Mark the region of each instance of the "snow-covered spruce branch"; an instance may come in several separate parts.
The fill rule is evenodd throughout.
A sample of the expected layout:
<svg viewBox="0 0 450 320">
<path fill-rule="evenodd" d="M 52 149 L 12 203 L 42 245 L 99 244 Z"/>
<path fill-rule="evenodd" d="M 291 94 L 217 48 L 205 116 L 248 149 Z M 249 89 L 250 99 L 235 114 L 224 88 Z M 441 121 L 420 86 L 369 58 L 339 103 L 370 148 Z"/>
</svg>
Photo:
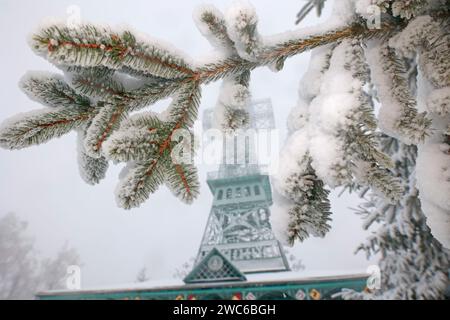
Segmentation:
<svg viewBox="0 0 450 320">
<path fill-rule="evenodd" d="M 65 76 L 29 74 L 22 82 L 22 87 L 30 97 L 51 107 L 40 111 L 21 115 L 7 121 L 0 132 L 0 143 L 4 148 L 17 149 L 45 142 L 75 129 L 80 134 L 79 159 L 83 178 L 94 185 L 104 176 L 108 159 L 129 162 L 118 190 L 118 202 L 121 207 L 128 208 L 139 206 L 164 181 L 180 199 L 191 202 L 198 194 L 198 184 L 195 167 L 191 165 L 174 164 L 171 160 L 170 153 L 178 142 L 172 139 L 174 132 L 179 128 L 189 129 L 197 117 L 201 84 L 224 79 L 224 91 L 235 93 L 234 98 L 218 99 L 223 108 L 221 118 L 225 119 L 223 127 L 234 129 L 248 122 L 244 107 L 248 92 L 248 82 L 251 70 L 263 66 L 274 66 L 278 69 L 282 68 L 285 59 L 310 49 L 348 38 L 368 38 L 385 34 L 396 26 L 387 24 L 380 30 L 369 30 L 361 20 L 327 32 L 319 32 L 298 36 L 294 35 L 267 46 L 257 31 L 257 19 L 253 9 L 238 7 L 231 10 L 226 20 L 214 7 L 205 7 L 198 11 L 196 22 L 200 29 L 215 45 L 226 49 L 227 56 L 214 62 L 205 64 L 195 64 L 187 57 L 169 46 L 146 38 L 128 30 L 118 31 L 88 24 L 73 29 L 63 25 L 53 25 L 44 27 L 32 37 L 31 46 L 36 53 L 54 64 L 64 72 Z M 130 113 L 168 97 L 173 97 L 173 102 L 167 111 L 159 115 L 144 113 L 130 118 Z"/>
<path fill-rule="evenodd" d="M 2 146 L 10 149 L 17 149 L 40 143 L 46 142 L 54 137 L 60 136 L 72 130 L 80 127 L 84 124 L 92 120 L 100 108 L 92 104 L 89 99 L 77 93 L 65 83 L 62 77 L 38 74 L 34 74 L 22 82 L 22 88 L 31 98 L 48 107 L 43 109 L 37 110 L 22 114 L 7 120 L 4 124 L 0 137 L 0 142 Z"/>
<path fill-rule="evenodd" d="M 346 299 L 443 299 L 448 285 L 449 255 L 439 242 L 432 236 L 418 197 L 418 191 L 414 185 L 414 172 L 416 163 L 417 147 L 406 145 L 391 137 L 383 136 L 381 140 L 382 150 L 395 159 L 394 171 L 402 180 L 405 185 L 405 191 L 401 200 L 396 204 L 392 204 L 373 194 L 369 194 L 356 212 L 363 217 L 365 229 L 369 229 L 375 221 L 380 223 L 378 229 L 371 234 L 367 241 L 359 246 L 357 251 L 364 251 L 368 257 L 379 254 L 380 256 L 381 282 L 380 289 L 373 292 L 359 292 L 352 290 L 344 290 L 340 295 Z"/>
<path fill-rule="evenodd" d="M 399 139 L 408 144 L 418 144 L 430 135 L 431 119 L 426 117 L 426 112 L 418 113 L 417 110 L 416 100 L 410 92 L 408 81 L 405 76 L 407 67 L 405 60 L 395 54 L 394 50 L 384 43 L 378 46 L 374 50 L 370 50 L 369 59 L 373 65 L 379 64 L 381 68 L 373 70 L 372 75 L 373 81 L 377 88 L 381 106 L 379 114 L 379 120 L 380 126 L 383 132 Z"/>
<path fill-rule="evenodd" d="M 450 49 L 450 21 L 449 17 L 436 18 L 430 15 L 423 15 L 411 20 L 407 27 L 389 41 L 390 46 L 394 48 L 399 55 L 406 58 L 417 57 L 419 67 L 418 88 L 418 95 L 422 110 L 427 111 L 434 127 L 432 133 L 423 144 L 418 145 L 417 166 L 417 185 L 423 210 L 432 233 L 446 248 L 450 248 L 450 141 L 448 137 L 448 128 L 450 124 L 450 106 L 448 102 L 450 98 L 450 57 L 448 53 Z M 450 9 L 447 5 L 447 14 Z"/>
<path fill-rule="evenodd" d="M 366 57 L 368 44 L 385 44 L 398 56 L 412 45 L 403 41 L 393 41 L 394 37 L 404 32 L 413 39 L 413 48 L 422 48 L 424 27 L 436 37 L 446 29 L 433 21 L 447 19 L 433 16 L 430 23 L 419 17 L 409 20 L 424 11 L 416 10 L 406 18 L 393 17 L 388 10 L 379 28 L 367 29 L 364 15 L 358 15 L 353 7 L 346 5 L 353 1 L 338 1 L 351 11 L 341 23 L 265 38 L 258 33 L 256 13 L 246 5 L 233 7 L 225 17 L 215 7 L 204 7 L 197 11 L 195 20 L 200 30 L 222 54 L 215 62 L 197 63 L 171 47 L 128 30 L 116 30 L 90 25 L 71 30 L 62 24 L 42 28 L 32 39 L 32 48 L 63 71 L 65 76 L 52 75 L 40 76 L 32 75 L 24 79 L 22 87 L 33 98 L 48 106 L 46 110 L 20 116 L 9 120 L 0 132 L 0 144 L 11 150 L 45 142 L 75 129 L 79 134 L 79 155 L 82 177 L 90 183 L 97 183 L 105 174 L 109 160 L 127 162 L 118 187 L 117 199 L 120 206 L 126 208 L 137 207 L 164 182 L 182 201 L 191 202 L 199 192 L 196 169 L 192 164 L 173 162 L 172 153 L 181 143 L 176 130 L 183 129 L 189 131 L 197 117 L 201 84 L 224 79 L 216 110 L 221 129 L 235 129 L 249 121 L 245 108 L 251 71 L 263 65 L 279 71 L 287 58 L 311 49 L 323 56 L 323 61 L 306 79 L 305 84 L 310 90 L 303 90 L 298 105 L 291 118 L 291 134 L 283 157 L 287 162 L 279 179 L 282 195 L 289 200 L 287 224 L 284 229 L 290 243 L 310 235 L 323 236 L 329 229 L 330 207 L 325 184 L 332 186 L 358 184 L 367 185 L 393 203 L 403 191 L 390 173 L 388 157 L 378 150 L 375 137 L 376 124 L 370 97 L 367 62 L 372 72 L 374 67 Z M 418 53 L 425 78 L 438 90 L 428 98 L 428 108 L 445 115 L 448 73 L 446 55 L 439 54 L 444 46 L 435 41 Z M 134 115 L 132 113 L 167 97 L 173 98 L 170 107 L 161 114 L 146 112 Z M 414 111 L 415 104 L 400 107 L 400 119 L 415 119 L 420 113 Z M 442 142 L 441 137 L 448 129 L 448 122 L 441 121 L 433 136 L 432 147 Z M 428 191 L 419 185 L 432 205 L 438 204 L 445 211 L 445 202 Z M 419 138 L 427 139 L 428 129 L 424 127 L 423 133 L 418 133 Z M 404 91 L 399 90 L 394 96 L 399 101 Z M 386 68 L 402 75 L 401 68 Z M 401 127 L 409 121 L 398 121 Z M 382 104 L 388 104 L 393 100 L 386 99 Z M 433 127 L 438 123 L 433 116 Z M 441 181 L 444 188 L 449 182 Z"/>
<path fill-rule="evenodd" d="M 450 166 L 448 130 L 449 125 L 448 108 L 450 72 L 449 45 L 449 12 L 448 1 L 356 0 L 336 3 L 337 7 L 354 10 L 368 21 L 372 18 L 368 6 L 378 6 L 382 13 L 381 20 L 396 21 L 398 29 L 393 33 L 381 37 L 344 39 L 332 45 L 314 49 L 309 69 L 301 83 L 299 101 L 289 117 L 288 124 L 291 134 L 281 155 L 279 172 L 275 186 L 283 198 L 278 200 L 287 207 L 274 222 L 280 225 L 275 228 L 282 231 L 278 238 L 292 242 L 291 236 L 302 227 L 309 225 L 309 216 L 299 217 L 300 210 L 291 210 L 301 205 L 296 202 L 298 185 L 302 184 L 302 177 L 309 169 L 305 171 L 304 158 L 307 154 L 317 179 L 332 187 L 343 186 L 350 188 L 368 187 L 385 201 L 394 205 L 401 199 L 404 191 L 388 156 L 378 146 L 378 128 L 408 144 L 418 144 L 417 184 L 420 198 L 428 224 L 433 234 L 445 247 L 449 247 L 450 206 L 448 195 L 450 191 Z M 374 112 L 374 102 L 381 103 L 377 119 Z M 301 190 L 307 195 L 308 187 L 302 186 Z M 415 62 L 412 69 L 407 63 Z M 306 236 L 296 236 L 302 241 Z M 294 220 L 298 221 L 297 225 L 291 224 Z"/>
<path fill-rule="evenodd" d="M 331 187 L 355 185 L 367 185 L 394 204 L 402 196 L 402 188 L 398 180 L 388 170 L 392 165 L 390 158 L 379 149 L 376 134 L 376 122 L 371 98 L 363 88 L 369 80 L 369 72 L 364 57 L 362 43 L 356 39 L 347 39 L 336 45 L 314 49 L 310 68 L 302 80 L 299 101 L 289 117 L 289 127 L 293 132 L 281 154 L 280 167 L 275 186 L 291 205 L 287 210 L 289 216 L 283 229 L 288 229 L 288 243 L 292 244 L 295 239 L 302 241 L 310 235 L 323 237 L 329 231 L 330 205 L 327 198 L 328 192 L 324 187 L 324 183 Z M 307 181 L 304 177 L 313 177 Z"/>
</svg>

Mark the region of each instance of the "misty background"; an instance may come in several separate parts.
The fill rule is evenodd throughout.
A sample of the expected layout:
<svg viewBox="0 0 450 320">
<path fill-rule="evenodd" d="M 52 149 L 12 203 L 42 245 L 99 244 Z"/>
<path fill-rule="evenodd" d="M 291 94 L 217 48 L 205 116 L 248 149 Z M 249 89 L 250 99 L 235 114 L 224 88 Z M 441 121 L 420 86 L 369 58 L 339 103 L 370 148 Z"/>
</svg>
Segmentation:
<svg viewBox="0 0 450 320">
<path fill-rule="evenodd" d="M 62 245 L 67 242 L 78 251 L 82 262 L 82 288 L 135 282 L 137 273 L 145 266 L 150 280 L 171 279 L 176 270 L 197 253 L 212 202 L 212 197 L 206 184 L 206 172 L 212 168 L 200 165 L 201 194 L 193 204 L 188 206 L 175 199 L 164 186 L 139 208 L 128 211 L 116 207 L 114 192 L 122 165 L 110 166 L 106 179 L 95 187 L 85 184 L 78 174 L 75 132 L 45 144 L 13 152 L 0 149 L 0 218 L 12 211 L 28 223 L 28 232 L 36 239 L 36 246 L 42 256 L 54 256 Z M 213 49 L 196 28 L 191 14 L 198 4 L 207 3 L 214 4 L 224 11 L 232 1 L 207 1 L 167 0 L 163 1 L 135 0 L 126 2 L 114 0 L 80 1 L 56 0 L 0 0 L 0 37 L 3 42 L 0 59 L 2 73 L 0 77 L 0 121 L 21 112 L 25 112 L 42 107 L 26 97 L 18 88 L 19 79 L 29 70 L 59 71 L 46 61 L 34 54 L 27 44 L 27 38 L 46 17 L 68 18 L 73 6 L 78 6 L 83 21 L 112 25 L 128 25 L 153 37 L 163 39 L 195 58 L 210 53 Z M 353 255 L 357 246 L 367 235 L 361 228 L 361 220 L 348 207 L 357 207 L 359 200 L 355 195 L 337 196 L 338 192 L 332 192 L 332 229 L 324 239 L 312 238 L 288 250 L 307 267 L 297 274 L 304 277 L 311 271 L 325 275 L 332 270 L 343 272 L 364 272 L 370 263 L 362 253 Z M 286 135 L 286 120 L 290 110 L 296 104 L 299 81 L 308 67 L 309 53 L 287 59 L 282 72 L 274 73 L 266 68 L 259 68 L 252 73 L 251 89 L 254 99 L 271 98 L 277 125 L 283 142 Z M 298 0 L 286 0 L 281 3 L 268 0 L 252 1 L 259 16 L 259 32 L 267 36 L 299 27 L 294 25 L 297 12 L 305 2 Z M 203 87 L 203 95 L 200 112 L 215 105 L 220 81 Z M 313 12 L 303 21 L 301 26 L 316 24 L 328 18 L 331 2 L 320 20 Z M 167 106 L 167 100 L 149 108 L 158 111 Z"/>
</svg>

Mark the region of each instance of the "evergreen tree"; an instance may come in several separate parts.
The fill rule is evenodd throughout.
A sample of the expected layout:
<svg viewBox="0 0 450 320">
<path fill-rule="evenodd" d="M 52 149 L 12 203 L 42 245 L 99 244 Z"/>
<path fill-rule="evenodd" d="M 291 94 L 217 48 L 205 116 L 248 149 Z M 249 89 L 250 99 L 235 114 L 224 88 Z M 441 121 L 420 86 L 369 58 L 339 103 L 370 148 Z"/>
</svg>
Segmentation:
<svg viewBox="0 0 450 320">
<path fill-rule="evenodd" d="M 394 171 L 403 181 L 405 193 L 400 202 L 394 205 L 387 202 L 375 194 L 369 194 L 364 203 L 360 205 L 357 211 L 364 219 L 364 228 L 368 229 L 372 226 L 377 227 L 367 241 L 359 247 L 358 251 L 365 251 L 368 257 L 378 254 L 381 256 L 379 263 L 381 274 L 381 284 L 379 290 L 372 292 L 356 292 L 352 290 L 344 290 L 341 296 L 346 299 L 443 299 L 448 283 L 449 255 L 442 246 L 432 235 L 426 221 L 418 196 L 418 191 L 415 185 L 414 173 L 417 154 L 417 147 L 403 144 L 394 138 L 384 136 L 381 143 L 384 152 L 392 156 L 395 162 Z"/>
<path fill-rule="evenodd" d="M 140 269 L 140 270 L 136 276 L 136 282 L 139 283 L 147 282 L 150 279 L 148 275 L 147 274 L 147 269 L 148 268 L 144 267 Z"/>
<path fill-rule="evenodd" d="M 245 108 L 251 72 L 256 68 L 265 66 L 277 71 L 282 69 L 287 58 L 313 49 L 318 63 L 312 63 L 309 77 L 300 93 L 301 98 L 290 118 L 291 135 L 287 142 L 281 163 L 282 170 L 277 182 L 278 191 L 289 202 L 285 222 L 285 237 L 291 242 L 312 235 L 323 236 L 328 230 L 330 216 L 326 185 L 331 188 L 350 185 L 366 185 L 393 204 L 401 200 L 404 193 L 400 180 L 391 174 L 394 163 L 379 147 L 373 133 L 378 129 L 408 145 L 418 145 L 417 185 L 423 210 L 432 233 L 446 248 L 450 248 L 450 205 L 449 102 L 450 98 L 449 17 L 449 4 L 447 0 L 338 0 L 329 22 L 316 27 L 297 30 L 265 38 L 258 31 L 258 21 L 254 8 L 246 2 L 236 4 L 224 15 L 214 7 L 205 6 L 198 9 L 195 15 L 196 25 L 220 53 L 214 61 L 196 61 L 158 41 L 148 39 L 129 29 L 121 30 L 86 24 L 73 28 L 63 25 L 43 26 L 31 39 L 31 48 L 61 70 L 65 76 L 32 74 L 23 79 L 21 86 L 30 97 L 43 104 L 48 108 L 11 118 L 0 129 L 0 145 L 9 149 L 18 149 L 45 142 L 73 130 L 78 131 L 80 138 L 79 155 L 82 177 L 90 183 L 97 183 L 105 174 L 109 160 L 127 163 L 117 190 L 117 204 L 127 209 L 139 206 L 164 182 L 176 196 L 189 204 L 197 197 L 199 186 L 196 169 L 191 161 L 175 162 L 173 153 L 191 133 L 201 96 L 201 85 L 222 79 L 223 85 L 216 113 L 220 126 L 226 130 L 235 130 L 249 121 Z M 405 77 L 404 57 L 418 59 L 418 98 L 412 95 Z M 133 113 L 169 96 L 173 101 L 166 111 L 160 114 L 149 112 Z M 381 103 L 379 114 L 376 118 L 369 92 L 376 89 Z M 315 8 L 320 12 L 325 1 L 309 1 L 305 13 Z"/>
<path fill-rule="evenodd" d="M 34 299 L 36 293 L 40 291 L 62 289 L 66 289 L 67 270 L 68 266 L 81 264 L 79 255 L 77 251 L 66 244 L 59 249 L 55 257 L 51 258 L 41 258 L 37 253 L 34 239 L 28 235 L 28 224 L 13 213 L 8 213 L 0 219 L 0 300 L 23 300 Z"/>
</svg>

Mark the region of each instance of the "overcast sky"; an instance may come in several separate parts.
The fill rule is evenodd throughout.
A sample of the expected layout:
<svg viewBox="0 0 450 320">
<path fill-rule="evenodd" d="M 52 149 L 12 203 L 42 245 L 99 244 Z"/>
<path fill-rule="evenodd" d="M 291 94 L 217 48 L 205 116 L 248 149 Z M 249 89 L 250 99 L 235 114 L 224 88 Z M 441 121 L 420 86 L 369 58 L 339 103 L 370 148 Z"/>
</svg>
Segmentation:
<svg viewBox="0 0 450 320">
<path fill-rule="evenodd" d="M 212 197 L 206 185 L 206 167 L 200 167 L 201 195 L 193 205 L 187 206 L 176 199 L 163 187 L 138 209 L 127 211 L 118 208 L 115 203 L 114 192 L 121 166 L 111 166 L 106 178 L 100 185 L 93 187 L 84 183 L 79 176 L 76 158 L 76 135 L 72 133 L 41 146 L 13 152 L 0 149 L 0 216 L 13 211 L 29 223 L 29 231 L 36 239 L 37 246 L 43 255 L 52 255 L 67 241 L 78 250 L 84 264 L 82 268 L 82 286 L 88 287 L 132 282 L 140 268 L 146 265 L 152 279 L 159 280 L 172 277 L 174 270 L 190 258 L 196 255 L 210 209 Z M 74 4 L 80 8 L 83 20 L 111 25 L 126 24 L 155 37 L 164 39 L 194 57 L 207 53 L 212 49 L 193 24 L 192 11 L 199 3 L 212 3 L 221 9 L 226 9 L 231 1 L 146 0 L 132 1 L 5 0 L 0 0 L 0 37 L 4 45 L 0 53 L 1 73 L 0 80 L 0 120 L 41 106 L 31 101 L 18 88 L 17 83 L 27 70 L 44 70 L 57 71 L 49 63 L 33 54 L 26 41 L 28 35 L 47 17 L 67 18 L 67 9 Z M 338 197 L 333 193 L 333 230 L 323 239 L 314 238 L 298 244 L 291 251 L 306 267 L 306 271 L 335 270 L 364 271 L 368 263 L 363 254 L 354 255 L 354 250 L 366 235 L 361 229 L 361 220 L 348 207 L 357 205 L 358 200 L 351 196 Z M 308 66 L 309 53 L 287 60 L 284 70 L 275 74 L 267 69 L 259 69 L 252 73 L 251 89 L 254 98 L 272 98 L 277 126 L 284 135 L 287 114 L 297 99 L 298 82 Z M 272 0 L 253 1 L 259 16 L 259 29 L 262 34 L 267 35 L 295 28 L 295 16 L 304 1 L 297 0 L 277 2 Z M 201 110 L 214 106 L 218 92 L 219 82 L 203 87 Z M 312 15 L 302 24 L 309 25 L 318 23 L 319 19 Z"/>
</svg>

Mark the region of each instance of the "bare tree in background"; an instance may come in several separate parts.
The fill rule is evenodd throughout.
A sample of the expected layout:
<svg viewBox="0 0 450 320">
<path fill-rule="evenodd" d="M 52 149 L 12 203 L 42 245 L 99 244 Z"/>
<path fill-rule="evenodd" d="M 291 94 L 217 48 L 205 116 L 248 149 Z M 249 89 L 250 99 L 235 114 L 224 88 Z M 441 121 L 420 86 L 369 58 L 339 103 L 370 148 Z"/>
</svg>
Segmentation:
<svg viewBox="0 0 450 320">
<path fill-rule="evenodd" d="M 290 267 L 292 271 L 297 272 L 305 270 L 305 266 L 302 262 L 302 260 L 297 258 L 295 254 L 291 253 L 289 250 L 285 249 L 285 253 L 286 257 L 288 257 Z"/>
<path fill-rule="evenodd" d="M 71 248 L 66 244 L 61 248 L 55 258 L 50 258 L 40 259 L 34 246 L 34 239 L 27 234 L 27 223 L 20 220 L 15 213 L 10 213 L 0 219 L 0 300 L 33 299 L 36 292 L 42 290 L 50 290 L 63 288 L 66 275 L 66 270 L 69 265 L 80 265 L 80 259 L 78 254 L 75 249 Z"/>
<path fill-rule="evenodd" d="M 191 257 L 188 261 L 184 263 L 178 268 L 176 268 L 173 274 L 173 278 L 178 279 L 184 279 L 189 273 L 193 268 L 195 264 L 195 257 Z"/>
<path fill-rule="evenodd" d="M 136 282 L 140 283 L 148 281 L 150 279 L 148 275 L 147 274 L 147 268 L 145 267 L 143 267 L 138 273 L 136 277 Z"/>
<path fill-rule="evenodd" d="M 33 247 L 33 239 L 25 235 L 27 223 L 19 220 L 15 214 L 9 213 L 0 220 L 0 299 L 29 299 L 33 297 L 33 292 L 36 286 L 38 262 L 34 256 Z"/>
<path fill-rule="evenodd" d="M 66 243 L 58 252 L 56 258 L 48 258 L 44 259 L 41 263 L 41 270 L 39 278 L 40 281 L 39 286 L 39 290 L 53 290 L 58 289 L 65 288 L 65 282 L 67 274 L 67 267 L 71 265 L 80 265 L 80 259 L 76 249 L 72 248 Z"/>
</svg>

